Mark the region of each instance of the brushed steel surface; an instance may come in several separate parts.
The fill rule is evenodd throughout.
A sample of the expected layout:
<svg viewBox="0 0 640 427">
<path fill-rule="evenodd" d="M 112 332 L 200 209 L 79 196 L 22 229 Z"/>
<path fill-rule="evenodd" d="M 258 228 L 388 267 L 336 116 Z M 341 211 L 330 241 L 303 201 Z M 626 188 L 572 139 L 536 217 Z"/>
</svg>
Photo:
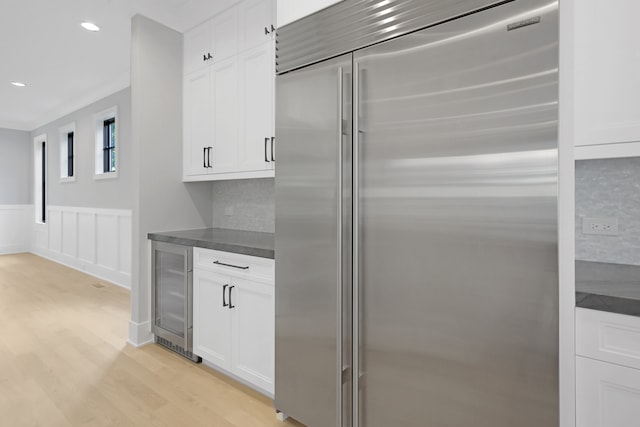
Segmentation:
<svg viewBox="0 0 640 427">
<path fill-rule="evenodd" d="M 558 24 L 557 1 L 532 9 L 533 2 L 515 1 L 354 53 L 360 72 L 359 152 L 358 245 L 360 320 L 360 427 L 448 427 L 552 427 L 558 425 L 557 105 L 558 101 Z M 540 15 L 540 23 L 507 31 L 507 25 Z"/>
<path fill-rule="evenodd" d="M 504 2 L 506 0 L 436 0 L 432 1 L 416 0 L 345 0 L 314 14 L 279 28 L 277 32 L 276 67 L 278 73 L 284 72 L 362 48 L 440 23 L 453 18 Z M 525 0 L 530 4 L 541 4 L 544 0 Z"/>
<path fill-rule="evenodd" d="M 351 255 L 338 237 L 340 216 L 338 214 L 340 192 L 347 197 L 340 181 L 339 158 L 344 145 L 349 145 L 349 136 L 339 137 L 343 124 L 338 114 L 342 104 L 345 115 L 352 109 L 340 96 L 340 67 L 348 74 L 351 68 L 351 54 L 296 73 L 277 77 L 276 86 L 277 109 L 276 114 L 276 135 L 278 142 L 278 169 L 276 175 L 276 238 L 275 243 L 276 263 L 276 343 L 275 408 L 308 425 L 315 426 L 336 426 L 341 415 L 340 400 L 342 362 L 338 355 L 348 351 L 348 345 L 339 345 L 340 298 L 344 303 L 350 300 L 348 295 L 340 294 L 344 290 L 338 278 L 340 273 L 339 254 Z M 347 152 L 341 153 L 345 161 L 351 159 Z M 343 98 L 349 97 L 348 90 L 342 90 Z M 349 123 L 351 118 L 345 116 L 344 120 Z M 342 229 L 349 230 L 348 223 Z"/>
</svg>

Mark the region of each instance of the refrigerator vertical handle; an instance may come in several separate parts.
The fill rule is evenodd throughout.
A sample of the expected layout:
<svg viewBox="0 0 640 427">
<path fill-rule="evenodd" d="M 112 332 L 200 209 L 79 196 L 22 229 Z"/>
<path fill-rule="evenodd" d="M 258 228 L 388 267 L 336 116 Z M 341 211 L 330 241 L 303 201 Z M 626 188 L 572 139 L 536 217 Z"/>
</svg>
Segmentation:
<svg viewBox="0 0 640 427">
<path fill-rule="evenodd" d="M 360 352 L 360 308 L 359 255 L 360 246 L 359 233 L 360 222 L 359 217 L 359 206 L 360 202 L 359 189 L 360 169 L 359 160 L 359 148 L 360 138 L 359 127 L 360 105 L 360 70 L 359 63 L 354 60 L 353 67 L 353 101 L 352 138 L 353 142 L 352 153 L 352 236 L 353 254 L 352 275 L 352 371 L 352 427 L 359 427 L 360 404 L 359 400 Z"/>
<path fill-rule="evenodd" d="M 343 246 L 342 242 L 343 226 L 343 134 L 343 116 L 344 112 L 343 97 L 344 84 L 343 67 L 338 67 L 338 110 L 337 117 L 338 121 L 337 144 L 337 276 L 336 280 L 337 310 L 337 358 L 337 374 L 338 374 L 336 395 L 337 399 L 337 426 L 342 426 L 342 410 L 343 368 L 344 364 L 343 357 L 343 291 Z"/>
</svg>

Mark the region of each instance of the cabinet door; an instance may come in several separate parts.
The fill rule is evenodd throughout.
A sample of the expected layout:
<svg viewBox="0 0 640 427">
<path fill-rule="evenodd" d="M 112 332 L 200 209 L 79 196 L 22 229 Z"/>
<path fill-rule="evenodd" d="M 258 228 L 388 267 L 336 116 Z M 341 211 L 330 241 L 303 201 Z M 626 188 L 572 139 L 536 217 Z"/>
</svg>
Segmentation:
<svg viewBox="0 0 640 427">
<path fill-rule="evenodd" d="M 209 68 L 204 69 L 187 75 L 184 81 L 183 130 L 183 172 L 185 176 L 204 175 L 208 173 L 206 153 L 206 147 L 212 146 L 210 130 L 210 93 Z"/>
<path fill-rule="evenodd" d="M 193 304 L 193 333 L 194 353 L 206 360 L 226 370 L 230 370 L 231 340 L 230 332 L 231 324 L 231 310 L 224 304 L 228 304 L 228 298 L 229 278 L 209 272 L 194 269 Z"/>
<path fill-rule="evenodd" d="M 238 50 L 238 28 L 239 22 L 238 11 L 238 7 L 232 7 L 232 8 L 218 15 L 211 20 L 210 35 L 210 43 L 214 62 L 226 59 L 237 54 Z"/>
<path fill-rule="evenodd" d="M 576 357 L 576 425 L 582 427 L 637 427 L 640 419 L 640 370 L 625 367 L 582 357 Z"/>
<path fill-rule="evenodd" d="M 183 59 L 184 63 L 183 70 L 184 75 L 192 72 L 206 67 L 208 64 L 207 56 L 210 52 L 209 48 L 210 38 L 210 24 L 207 22 L 189 31 L 184 34 L 184 55 Z"/>
<path fill-rule="evenodd" d="M 241 53 L 239 57 L 240 77 L 240 132 L 239 170 L 244 171 L 272 170 L 271 142 L 274 135 L 274 63 L 273 42 L 269 41 L 256 48 Z"/>
<path fill-rule="evenodd" d="M 232 302 L 235 307 L 231 310 L 233 314 L 232 327 L 233 347 L 232 370 L 234 374 L 271 393 L 274 392 L 274 346 L 275 334 L 274 325 L 275 321 L 274 292 L 273 285 L 238 279 L 233 279 Z"/>
<path fill-rule="evenodd" d="M 637 17 L 640 13 L 640 3 L 636 0 L 581 0 L 575 3 L 575 68 L 577 72 L 575 76 L 575 98 L 577 126 L 576 145 L 588 145 L 640 141 L 640 103 L 637 98 L 640 91 L 640 50 L 637 46 L 637 41 L 640 37 L 640 28 L 637 24 Z"/>
<path fill-rule="evenodd" d="M 218 173 L 233 172 L 237 169 L 238 159 L 238 72 L 237 57 L 232 57 L 226 60 L 216 63 L 211 67 L 210 81 L 211 85 L 211 118 L 213 146 L 211 156 L 211 173 Z"/>
<path fill-rule="evenodd" d="M 273 0 L 247 0 L 240 4 L 240 51 L 244 51 L 261 45 L 267 41 L 272 39 L 275 28 L 275 23 L 273 17 Z"/>
</svg>

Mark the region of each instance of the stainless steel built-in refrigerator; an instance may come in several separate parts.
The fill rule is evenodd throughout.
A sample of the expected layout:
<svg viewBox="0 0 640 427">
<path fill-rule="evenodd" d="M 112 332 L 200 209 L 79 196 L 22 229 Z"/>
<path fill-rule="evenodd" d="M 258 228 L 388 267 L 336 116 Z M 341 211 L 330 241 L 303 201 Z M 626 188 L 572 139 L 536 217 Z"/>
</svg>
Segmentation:
<svg viewBox="0 0 640 427">
<path fill-rule="evenodd" d="M 278 164 L 276 175 L 276 409 L 310 426 L 395 427 L 551 427 L 559 425 L 558 380 L 557 139 L 558 113 L 558 2 L 537 0 L 493 1 L 411 1 L 346 0 L 316 14 L 278 29 L 276 93 L 276 133 Z"/>
</svg>

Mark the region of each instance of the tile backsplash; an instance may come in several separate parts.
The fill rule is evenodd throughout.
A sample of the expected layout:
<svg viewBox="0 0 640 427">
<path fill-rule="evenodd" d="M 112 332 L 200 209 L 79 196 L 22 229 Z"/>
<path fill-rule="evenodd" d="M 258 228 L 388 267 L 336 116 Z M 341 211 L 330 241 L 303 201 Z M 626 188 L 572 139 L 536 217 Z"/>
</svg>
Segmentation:
<svg viewBox="0 0 640 427">
<path fill-rule="evenodd" d="M 632 158 L 585 160 L 576 162 L 576 259 L 612 263 L 640 265 L 640 157 Z M 583 218 L 612 218 L 618 220 L 618 234 L 614 236 L 583 234 Z"/>
<path fill-rule="evenodd" d="M 257 179 L 218 181 L 213 182 L 213 227 L 264 232 L 275 232 L 274 183 L 274 178 Z"/>
</svg>

